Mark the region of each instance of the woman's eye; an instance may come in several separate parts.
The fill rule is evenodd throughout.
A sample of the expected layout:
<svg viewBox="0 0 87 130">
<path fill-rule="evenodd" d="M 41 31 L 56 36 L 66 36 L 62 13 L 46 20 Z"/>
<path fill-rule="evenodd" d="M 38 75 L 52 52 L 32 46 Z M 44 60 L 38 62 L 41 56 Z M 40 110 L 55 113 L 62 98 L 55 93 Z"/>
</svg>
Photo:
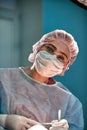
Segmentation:
<svg viewBox="0 0 87 130">
<path fill-rule="evenodd" d="M 47 46 L 46 48 L 49 53 L 54 53 L 54 49 L 50 47 Z"/>
<path fill-rule="evenodd" d="M 62 56 L 57 56 L 57 59 L 63 62 L 64 62 L 64 57 Z"/>
</svg>

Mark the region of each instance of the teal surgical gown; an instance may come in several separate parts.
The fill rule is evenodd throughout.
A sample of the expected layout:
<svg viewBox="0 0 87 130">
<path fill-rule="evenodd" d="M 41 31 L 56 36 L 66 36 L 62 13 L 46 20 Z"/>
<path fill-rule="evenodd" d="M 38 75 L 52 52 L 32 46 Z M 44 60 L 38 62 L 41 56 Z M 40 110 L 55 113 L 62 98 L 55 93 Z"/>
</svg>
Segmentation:
<svg viewBox="0 0 87 130">
<path fill-rule="evenodd" d="M 55 82 L 54 84 L 47 84 L 41 83 L 33 79 L 26 74 L 22 69 L 18 68 L 3 68 L 5 69 L 0 69 L 0 113 L 3 114 L 15 114 L 22 115 L 35 120 L 41 123 L 51 122 L 53 120 L 57 120 L 58 118 L 58 110 L 61 109 L 62 113 L 62 119 L 66 119 L 68 121 L 69 125 L 69 130 L 83 130 L 83 124 L 84 126 L 83 119 L 83 114 L 82 105 L 78 98 L 75 97 L 63 84 L 59 82 Z"/>
</svg>

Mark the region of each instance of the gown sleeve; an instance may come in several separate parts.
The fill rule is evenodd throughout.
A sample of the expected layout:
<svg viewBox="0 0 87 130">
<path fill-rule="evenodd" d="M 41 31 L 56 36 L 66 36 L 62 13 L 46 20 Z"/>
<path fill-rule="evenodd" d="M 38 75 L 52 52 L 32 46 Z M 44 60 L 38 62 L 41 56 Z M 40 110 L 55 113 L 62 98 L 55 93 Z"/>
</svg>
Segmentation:
<svg viewBox="0 0 87 130">
<path fill-rule="evenodd" d="M 84 125 L 83 112 L 82 105 L 78 98 L 77 98 L 73 95 L 71 95 L 69 102 L 68 108 L 67 109 L 66 118 L 68 121 L 70 128 L 69 126 L 69 130 L 83 130 L 84 129 Z"/>
</svg>

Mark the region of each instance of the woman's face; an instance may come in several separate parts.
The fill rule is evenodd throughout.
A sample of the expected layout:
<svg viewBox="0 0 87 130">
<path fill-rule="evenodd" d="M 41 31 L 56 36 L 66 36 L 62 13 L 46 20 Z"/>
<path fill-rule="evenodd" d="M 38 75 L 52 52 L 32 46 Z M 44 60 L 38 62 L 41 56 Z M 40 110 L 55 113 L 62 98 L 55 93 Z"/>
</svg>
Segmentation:
<svg viewBox="0 0 87 130">
<path fill-rule="evenodd" d="M 55 40 L 53 43 L 49 43 L 48 41 L 48 44 L 44 44 L 40 49 L 39 51 L 42 50 L 44 50 L 51 54 L 55 54 L 58 59 L 59 60 L 63 63 L 65 64 L 63 65 L 67 65 L 69 61 L 70 57 L 70 52 L 68 46 L 64 43 L 60 41 Z"/>
</svg>

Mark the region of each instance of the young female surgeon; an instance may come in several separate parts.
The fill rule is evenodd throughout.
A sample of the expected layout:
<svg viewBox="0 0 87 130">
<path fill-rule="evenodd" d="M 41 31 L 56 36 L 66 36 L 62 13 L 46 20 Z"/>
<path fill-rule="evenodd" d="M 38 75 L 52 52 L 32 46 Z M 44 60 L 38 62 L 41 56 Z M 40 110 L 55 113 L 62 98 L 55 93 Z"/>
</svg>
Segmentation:
<svg viewBox="0 0 87 130">
<path fill-rule="evenodd" d="M 1 129 L 12 130 L 83 130 L 83 114 L 82 105 L 78 98 L 73 95 L 63 84 L 54 80 L 53 77 L 57 75 L 58 76 L 63 76 L 64 74 L 69 68 L 72 65 L 76 58 L 79 51 L 77 43 L 74 39 L 72 35 L 63 30 L 58 30 L 58 29 L 44 35 L 43 36 L 37 43 L 33 45 L 33 52 L 29 55 L 28 60 L 33 63 L 32 66 L 15 68 L 1 68 L 0 71 L 0 123 Z M 44 129 L 41 128 L 43 127 Z"/>
</svg>

